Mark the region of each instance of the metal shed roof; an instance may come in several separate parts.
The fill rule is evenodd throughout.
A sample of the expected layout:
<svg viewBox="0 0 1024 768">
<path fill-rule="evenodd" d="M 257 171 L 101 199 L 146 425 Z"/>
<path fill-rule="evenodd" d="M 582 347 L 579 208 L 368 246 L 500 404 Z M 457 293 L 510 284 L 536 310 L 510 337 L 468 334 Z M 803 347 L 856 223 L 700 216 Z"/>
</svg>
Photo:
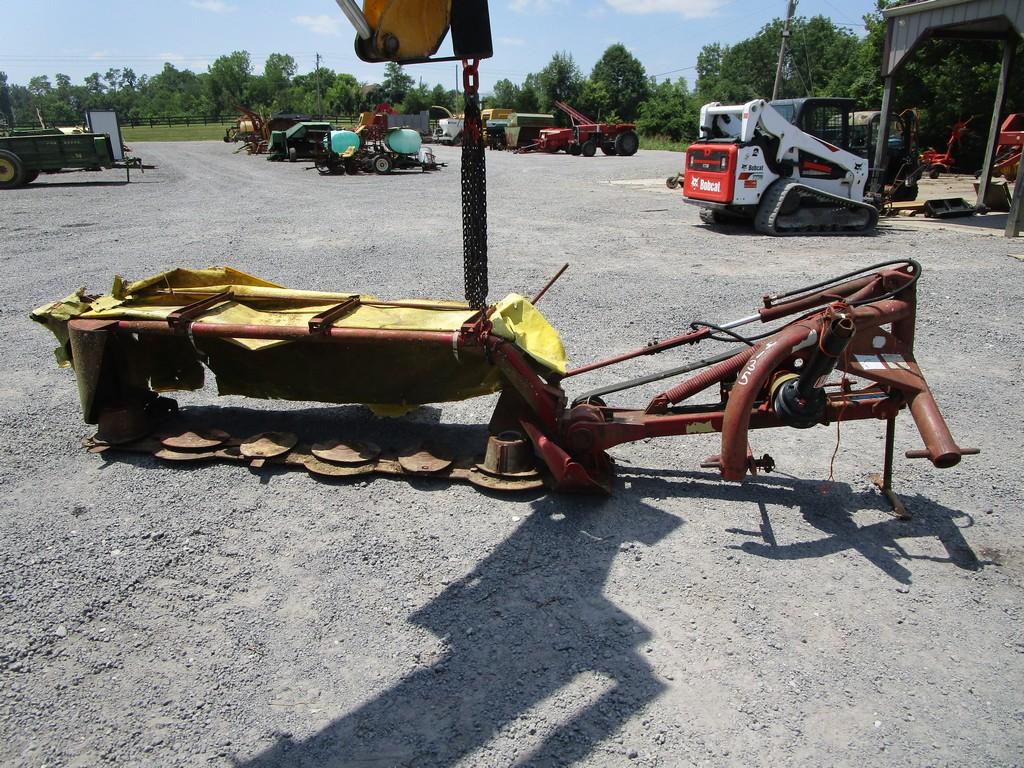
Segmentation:
<svg viewBox="0 0 1024 768">
<path fill-rule="evenodd" d="M 1017 35 L 1024 35 L 1024 2 L 1020 0 L 926 0 L 883 10 L 883 16 L 886 20 L 886 40 L 882 76 L 888 76 L 900 68 L 908 54 L 925 39 L 933 37 L 1004 39 Z"/>
</svg>

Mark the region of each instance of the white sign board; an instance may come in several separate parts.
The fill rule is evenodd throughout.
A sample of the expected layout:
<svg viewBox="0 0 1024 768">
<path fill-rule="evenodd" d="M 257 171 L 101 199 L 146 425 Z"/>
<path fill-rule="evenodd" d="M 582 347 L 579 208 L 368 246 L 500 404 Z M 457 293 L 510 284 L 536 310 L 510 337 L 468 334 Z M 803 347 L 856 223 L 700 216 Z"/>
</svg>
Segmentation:
<svg viewBox="0 0 1024 768">
<path fill-rule="evenodd" d="M 110 110 L 86 110 L 86 121 L 90 132 L 109 135 L 113 156 L 116 161 L 124 160 L 123 143 L 116 111 Z"/>
</svg>

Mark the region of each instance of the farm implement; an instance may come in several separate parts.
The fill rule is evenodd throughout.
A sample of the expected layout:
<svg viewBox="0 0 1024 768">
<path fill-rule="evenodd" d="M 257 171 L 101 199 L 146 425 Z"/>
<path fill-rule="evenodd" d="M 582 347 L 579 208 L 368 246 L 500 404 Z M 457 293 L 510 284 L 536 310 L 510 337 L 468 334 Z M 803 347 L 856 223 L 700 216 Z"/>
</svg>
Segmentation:
<svg viewBox="0 0 1024 768">
<path fill-rule="evenodd" d="M 911 260 L 887 263 L 801 289 L 764 297 L 761 307 L 746 318 L 715 324 L 696 323 L 686 334 L 567 371 L 561 340 L 535 307 L 544 290 L 531 301 L 515 294 L 478 310 L 462 302 L 386 301 L 363 295 L 289 290 L 224 267 L 200 271 L 176 270 L 128 286 L 118 282 L 111 294 L 95 298 L 79 294 L 35 311 L 32 318 L 48 326 L 62 342 L 57 356 L 74 367 L 85 421 L 99 428 L 85 444 L 92 452 L 142 452 L 177 462 L 221 461 L 302 469 L 319 476 L 340 477 L 375 473 L 463 480 L 502 491 L 548 486 L 556 490 L 611 492 L 614 463 L 607 451 L 620 444 L 657 437 L 720 433 L 722 449 L 704 463 L 732 482 L 775 467 L 771 456 L 756 457 L 749 443 L 751 430 L 785 427 L 800 429 L 870 418 L 886 422 L 887 435 L 882 486 L 889 496 L 895 416 L 908 407 L 925 445 L 906 456 L 929 459 L 938 468 L 952 467 L 973 450 L 960 448 L 949 433 L 913 351 L 919 265 Z M 223 423 L 197 425 L 160 393 L 201 388 L 206 368 L 214 373 L 220 395 L 368 404 L 378 413 L 401 413 L 422 404 L 460 400 L 500 391 L 488 439 L 475 456 L 446 456 L 419 450 L 400 455 L 342 438 L 315 446 L 287 433 L 230 436 Z M 733 349 L 657 373 L 569 396 L 564 384 L 595 369 L 710 341 L 733 341 Z M 671 385 L 640 407 L 609 405 L 609 396 L 658 381 Z M 758 323 L 776 324 L 770 331 L 742 337 L 737 329 Z"/>
<path fill-rule="evenodd" d="M 1011 181 L 1015 181 L 1020 169 L 1022 153 L 1024 146 L 1024 113 L 1014 113 L 1007 116 L 1001 126 L 992 170 L 994 174 L 1001 176 Z"/>
<path fill-rule="evenodd" d="M 540 129 L 538 139 L 533 143 L 515 150 L 519 153 L 541 152 L 554 153 L 562 151 L 575 156 L 593 157 L 599 148 L 605 155 L 633 156 L 639 148 L 639 141 L 634 123 L 599 123 L 564 102 L 556 101 L 555 106 L 569 117 L 572 124 L 571 128 L 548 127 Z"/>
<path fill-rule="evenodd" d="M 424 172 L 437 170 L 447 164 L 437 162 L 434 152 L 422 147 L 422 139 L 415 130 L 389 126 L 387 112 L 361 114 L 356 130 L 328 131 L 313 157 L 316 168 L 321 175 L 352 174 L 360 172 L 387 174 L 395 170 L 419 170 Z"/>
<path fill-rule="evenodd" d="M 142 171 L 156 167 L 144 164 L 141 158 L 124 154 L 122 146 L 116 146 L 107 133 L 64 133 L 58 129 L 19 130 L 10 136 L 0 136 L 0 190 L 11 189 L 33 183 L 41 174 L 68 173 L 78 171 L 98 171 L 108 169 L 124 169 L 129 182 L 132 169 Z"/>
<path fill-rule="evenodd" d="M 933 148 L 928 148 L 921 153 L 921 163 L 924 170 L 931 179 L 938 179 L 941 173 L 949 173 L 953 170 L 956 159 L 954 154 L 968 132 L 968 127 L 975 117 L 973 116 L 964 121 L 958 121 L 952 126 L 945 151 L 941 152 Z"/>
<path fill-rule="evenodd" d="M 117 277 L 109 295 L 88 297 L 82 290 L 31 314 L 57 336 L 57 359 L 74 370 L 85 421 L 98 429 L 84 444 L 95 453 L 142 452 L 172 463 L 231 462 L 245 466 L 301 469 L 319 477 L 340 478 L 376 474 L 464 481 L 499 492 L 547 487 L 556 491 L 611 493 L 615 464 L 608 452 L 621 444 L 669 436 L 720 434 L 720 451 L 702 464 L 732 482 L 775 467 L 772 457 L 753 453 L 751 431 L 784 427 L 801 429 L 871 418 L 886 423 L 885 456 L 878 484 L 900 516 L 907 514 L 891 486 L 896 415 L 908 408 L 924 443 L 906 457 L 928 459 L 936 468 L 950 468 L 978 450 L 958 447 L 945 422 L 913 353 L 920 265 L 911 259 L 887 262 L 798 289 L 764 296 L 758 309 L 733 322 L 693 323 L 689 332 L 571 369 L 558 334 L 536 308 L 564 267 L 530 300 L 514 293 L 489 303 L 484 158 L 477 59 L 491 54 L 486 0 L 465 0 L 449 18 L 446 4 L 426 9 L 420 21 L 441 36 L 410 37 L 385 14 L 370 24 L 354 2 L 339 2 L 359 31 L 356 53 L 368 60 L 424 61 L 433 55 L 451 26 L 456 57 L 464 58 L 465 127 L 462 148 L 463 256 L 466 301 L 384 300 L 362 294 L 291 290 L 229 268 L 171 271 L 129 285 Z M 232 436 L 227 418 L 203 424 L 163 393 L 201 388 L 207 371 L 214 375 L 220 395 L 366 405 L 379 414 L 398 415 L 423 404 L 458 401 L 500 392 L 485 440 L 467 455 L 453 455 L 422 445 L 399 452 L 342 436 L 317 442 L 283 431 Z M 731 344 L 729 349 L 654 373 L 570 395 L 566 385 L 581 375 L 643 357 L 710 342 Z M 666 388 L 645 403 L 631 407 L 611 404 L 610 396 L 662 381 Z M 757 323 L 769 328 L 746 336 L 739 331 Z"/>
</svg>

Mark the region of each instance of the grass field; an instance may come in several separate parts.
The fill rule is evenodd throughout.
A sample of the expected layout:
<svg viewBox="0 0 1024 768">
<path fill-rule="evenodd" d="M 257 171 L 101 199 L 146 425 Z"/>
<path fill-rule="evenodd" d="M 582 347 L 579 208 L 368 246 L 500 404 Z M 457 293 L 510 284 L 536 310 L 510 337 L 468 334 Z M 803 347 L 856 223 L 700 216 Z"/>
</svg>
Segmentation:
<svg viewBox="0 0 1024 768">
<path fill-rule="evenodd" d="M 223 138 L 227 125 L 200 125 L 167 127 L 169 126 L 141 127 L 134 128 L 128 127 L 122 127 L 123 140 L 127 143 L 153 141 L 190 141 L 219 140 Z"/>
<path fill-rule="evenodd" d="M 684 142 L 674 140 L 664 136 L 660 136 L 642 135 L 640 142 L 640 148 L 650 150 L 663 150 L 681 152 L 685 151 L 688 144 Z"/>
</svg>

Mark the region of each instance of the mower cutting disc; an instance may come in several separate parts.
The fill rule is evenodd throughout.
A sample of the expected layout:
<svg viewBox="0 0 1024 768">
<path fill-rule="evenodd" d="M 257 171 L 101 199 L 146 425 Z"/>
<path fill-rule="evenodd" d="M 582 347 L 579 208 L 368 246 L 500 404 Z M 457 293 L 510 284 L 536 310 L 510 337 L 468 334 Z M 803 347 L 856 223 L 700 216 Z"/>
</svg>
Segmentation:
<svg viewBox="0 0 1024 768">
<path fill-rule="evenodd" d="M 354 442 L 348 443 L 337 441 L 328 441 L 315 444 L 312 448 L 313 455 L 323 461 L 347 465 L 361 465 L 374 462 L 379 456 L 381 452 L 381 448 L 375 444 L 367 442 Z"/>
<path fill-rule="evenodd" d="M 298 440 L 297 436 L 291 433 L 283 432 L 264 432 L 251 437 L 242 442 L 240 448 L 242 455 L 248 458 L 263 459 L 276 457 L 288 452 L 297 444 Z"/>
<path fill-rule="evenodd" d="M 429 450 L 423 448 L 417 451 L 404 454 L 398 457 L 398 461 L 403 470 L 412 474 L 434 474 L 446 470 L 453 464 L 452 460 L 433 455 Z"/>
<path fill-rule="evenodd" d="M 321 460 L 315 457 L 310 457 L 304 462 L 307 469 L 311 474 L 323 477 L 344 477 L 355 476 L 374 473 L 375 469 L 374 463 L 370 462 L 359 465 L 344 465 L 329 463 Z"/>
<path fill-rule="evenodd" d="M 475 468 L 468 472 L 467 478 L 469 482 L 479 487 L 501 491 L 519 491 L 534 490 L 543 487 L 544 483 L 539 473 L 526 474 L 517 476 L 502 476 L 490 474 Z"/>
<path fill-rule="evenodd" d="M 197 451 L 220 446 L 228 440 L 231 435 L 219 429 L 197 429 L 171 435 L 164 435 L 159 438 L 161 444 L 169 449 L 185 451 Z"/>
<path fill-rule="evenodd" d="M 154 456 L 163 460 L 182 462 L 193 462 L 214 460 L 222 457 L 216 450 L 200 451 L 182 451 L 164 448 L 154 452 Z"/>
</svg>

